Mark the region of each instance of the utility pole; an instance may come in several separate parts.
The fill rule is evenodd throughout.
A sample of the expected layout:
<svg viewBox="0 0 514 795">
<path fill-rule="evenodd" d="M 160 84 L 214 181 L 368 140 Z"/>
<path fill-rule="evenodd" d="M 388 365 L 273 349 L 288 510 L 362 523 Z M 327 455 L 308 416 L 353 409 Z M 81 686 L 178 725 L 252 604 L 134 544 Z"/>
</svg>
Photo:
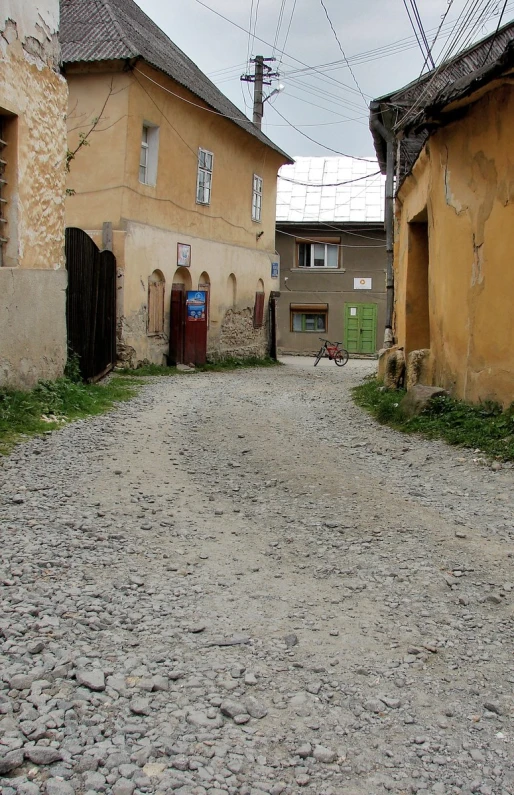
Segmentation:
<svg viewBox="0 0 514 795">
<path fill-rule="evenodd" d="M 272 85 L 271 78 L 279 78 L 279 72 L 273 72 L 267 62 L 271 62 L 277 60 L 274 58 L 265 58 L 260 54 L 250 61 L 255 65 L 254 74 L 246 74 L 241 76 L 241 81 L 253 83 L 254 87 L 253 123 L 261 130 L 264 110 L 264 104 L 265 100 L 263 92 L 264 85 Z"/>
</svg>

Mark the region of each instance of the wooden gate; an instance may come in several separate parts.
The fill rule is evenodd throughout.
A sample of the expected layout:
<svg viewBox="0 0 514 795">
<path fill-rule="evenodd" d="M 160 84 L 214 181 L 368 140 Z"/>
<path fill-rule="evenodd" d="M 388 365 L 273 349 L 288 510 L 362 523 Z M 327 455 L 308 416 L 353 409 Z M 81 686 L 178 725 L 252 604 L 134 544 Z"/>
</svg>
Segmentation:
<svg viewBox="0 0 514 795">
<path fill-rule="evenodd" d="M 67 330 L 69 350 L 78 356 L 81 374 L 84 379 L 90 381 L 96 380 L 114 367 L 116 359 L 116 259 L 111 251 L 100 251 L 94 242 L 83 230 L 76 228 L 67 228 L 65 238 L 66 263 L 68 272 L 67 305 Z"/>
</svg>

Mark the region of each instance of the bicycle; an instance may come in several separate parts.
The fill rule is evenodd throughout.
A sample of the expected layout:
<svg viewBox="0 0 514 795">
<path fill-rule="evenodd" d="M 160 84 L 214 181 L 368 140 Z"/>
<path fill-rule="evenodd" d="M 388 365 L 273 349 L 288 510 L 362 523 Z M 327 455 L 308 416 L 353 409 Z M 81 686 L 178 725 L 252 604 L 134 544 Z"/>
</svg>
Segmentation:
<svg viewBox="0 0 514 795">
<path fill-rule="evenodd" d="M 322 338 L 318 338 L 323 342 L 323 344 L 315 358 L 314 366 L 318 366 L 317 365 L 323 356 L 328 355 L 329 360 L 333 360 L 337 366 L 343 366 L 348 362 L 349 356 L 348 351 L 341 347 L 343 343 L 339 342 L 330 343 L 330 341 Z"/>
</svg>

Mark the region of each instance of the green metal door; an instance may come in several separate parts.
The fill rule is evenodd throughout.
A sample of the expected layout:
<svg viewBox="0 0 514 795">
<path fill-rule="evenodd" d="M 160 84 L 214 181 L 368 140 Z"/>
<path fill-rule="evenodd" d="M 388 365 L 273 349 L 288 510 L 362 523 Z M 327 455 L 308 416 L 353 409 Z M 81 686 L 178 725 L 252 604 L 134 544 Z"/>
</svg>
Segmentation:
<svg viewBox="0 0 514 795">
<path fill-rule="evenodd" d="M 355 354 L 374 354 L 376 350 L 377 310 L 377 304 L 346 303 L 345 306 L 345 344 L 348 351 Z"/>
</svg>

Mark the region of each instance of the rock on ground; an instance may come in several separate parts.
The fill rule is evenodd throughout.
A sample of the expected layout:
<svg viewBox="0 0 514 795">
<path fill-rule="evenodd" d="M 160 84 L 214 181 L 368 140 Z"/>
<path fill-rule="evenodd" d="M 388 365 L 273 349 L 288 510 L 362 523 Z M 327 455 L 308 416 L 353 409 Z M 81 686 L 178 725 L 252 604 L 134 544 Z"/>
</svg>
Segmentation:
<svg viewBox="0 0 514 795">
<path fill-rule="evenodd" d="M 162 793 L 255 795 L 419 793 L 513 795 L 512 718 L 513 469 L 508 465 L 494 472 L 477 453 L 401 435 L 376 424 L 351 402 L 350 389 L 375 363 L 352 361 L 343 369 L 323 360 L 315 371 L 311 360 L 291 359 L 285 367 L 150 380 L 137 398 L 108 415 L 80 422 L 19 446 L 0 466 L 0 512 L 3 542 L 0 553 L 0 784 L 3 795 L 69 795 Z"/>
</svg>

